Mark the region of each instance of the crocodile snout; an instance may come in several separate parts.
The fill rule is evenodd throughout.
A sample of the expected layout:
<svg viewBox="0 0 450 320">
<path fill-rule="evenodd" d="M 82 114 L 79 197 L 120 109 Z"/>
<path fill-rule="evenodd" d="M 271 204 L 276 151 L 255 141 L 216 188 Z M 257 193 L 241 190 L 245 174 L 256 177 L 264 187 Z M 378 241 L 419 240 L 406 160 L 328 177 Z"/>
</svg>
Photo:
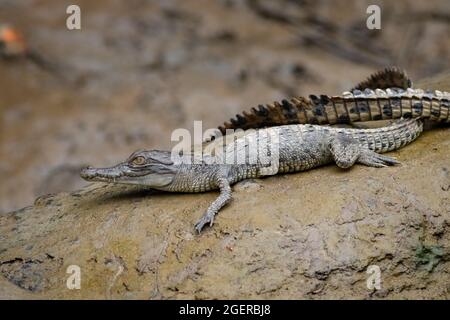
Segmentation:
<svg viewBox="0 0 450 320">
<path fill-rule="evenodd" d="M 95 177 L 96 175 L 96 173 L 93 167 L 89 166 L 87 166 L 81 170 L 80 175 L 83 179 L 90 179 Z"/>
<path fill-rule="evenodd" d="M 113 167 L 107 168 L 95 168 L 89 166 L 81 170 L 80 175 L 83 179 L 90 181 L 114 182 L 115 182 L 115 179 L 121 178 L 123 174 L 123 170 L 122 165 L 118 165 Z"/>
</svg>

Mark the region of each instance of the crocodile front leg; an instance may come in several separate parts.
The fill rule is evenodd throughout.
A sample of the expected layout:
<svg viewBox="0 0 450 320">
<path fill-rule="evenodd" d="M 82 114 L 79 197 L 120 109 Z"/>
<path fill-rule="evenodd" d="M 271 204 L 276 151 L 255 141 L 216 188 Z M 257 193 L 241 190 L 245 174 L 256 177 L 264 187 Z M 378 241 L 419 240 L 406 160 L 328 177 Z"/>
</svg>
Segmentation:
<svg viewBox="0 0 450 320">
<path fill-rule="evenodd" d="M 232 199 L 231 192 L 232 194 L 230 184 L 225 174 L 224 176 L 217 177 L 217 184 L 220 190 L 220 195 L 216 199 L 209 207 L 207 211 L 195 225 L 195 228 L 198 233 L 200 233 L 205 224 L 213 225 L 215 215 L 217 214 L 219 210 L 229 202 Z"/>
</svg>

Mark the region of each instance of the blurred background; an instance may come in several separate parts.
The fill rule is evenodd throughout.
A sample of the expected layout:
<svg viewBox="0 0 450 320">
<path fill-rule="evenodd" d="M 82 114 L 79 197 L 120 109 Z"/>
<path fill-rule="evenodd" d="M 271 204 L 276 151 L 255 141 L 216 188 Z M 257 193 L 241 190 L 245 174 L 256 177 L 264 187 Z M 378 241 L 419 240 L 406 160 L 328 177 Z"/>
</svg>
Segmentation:
<svg viewBox="0 0 450 320">
<path fill-rule="evenodd" d="M 32 204 L 36 197 L 44 194 L 73 190 L 86 184 L 79 177 L 79 169 L 86 165 L 107 166 L 122 160 L 137 148 L 171 148 L 170 136 L 173 129 L 182 127 L 192 129 L 194 120 L 203 120 L 203 129 L 219 126 L 236 113 L 257 105 L 292 96 L 314 93 L 336 94 L 346 90 L 376 70 L 392 65 L 406 69 L 414 80 L 448 70 L 450 63 L 450 0 L 407 1 L 233 0 L 180 0 L 76 1 L 0 0 L 0 214 Z M 81 30 L 67 30 L 66 25 L 66 7 L 75 3 L 81 7 Z M 368 4 L 378 4 L 381 8 L 381 30 L 368 30 L 366 26 Z"/>
</svg>

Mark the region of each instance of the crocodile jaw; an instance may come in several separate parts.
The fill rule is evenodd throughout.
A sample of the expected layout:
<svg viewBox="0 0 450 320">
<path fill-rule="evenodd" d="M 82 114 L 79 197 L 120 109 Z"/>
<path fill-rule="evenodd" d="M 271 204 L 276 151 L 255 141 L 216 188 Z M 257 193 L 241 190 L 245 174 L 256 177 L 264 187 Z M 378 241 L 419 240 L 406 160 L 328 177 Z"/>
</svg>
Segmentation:
<svg viewBox="0 0 450 320">
<path fill-rule="evenodd" d="M 172 183 L 174 176 L 173 174 L 167 174 L 144 172 L 141 174 L 135 172 L 131 173 L 126 164 L 121 163 L 119 165 L 107 168 L 97 168 L 89 167 L 82 169 L 80 176 L 85 180 L 95 182 L 117 183 L 126 184 L 134 184 L 150 186 L 154 188 L 159 188 L 164 187 Z"/>
</svg>

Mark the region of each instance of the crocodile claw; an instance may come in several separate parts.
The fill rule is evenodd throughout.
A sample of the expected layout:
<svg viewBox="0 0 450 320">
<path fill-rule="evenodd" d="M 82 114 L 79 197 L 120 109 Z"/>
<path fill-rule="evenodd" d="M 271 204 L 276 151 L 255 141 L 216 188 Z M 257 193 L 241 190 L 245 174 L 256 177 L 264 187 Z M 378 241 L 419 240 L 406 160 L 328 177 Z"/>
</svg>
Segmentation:
<svg viewBox="0 0 450 320">
<path fill-rule="evenodd" d="M 195 225 L 195 230 L 200 234 L 203 228 L 203 227 L 209 223 L 210 228 L 213 225 L 214 221 L 214 215 L 209 215 L 207 212 L 206 214 L 202 216 L 202 217 Z"/>
</svg>

